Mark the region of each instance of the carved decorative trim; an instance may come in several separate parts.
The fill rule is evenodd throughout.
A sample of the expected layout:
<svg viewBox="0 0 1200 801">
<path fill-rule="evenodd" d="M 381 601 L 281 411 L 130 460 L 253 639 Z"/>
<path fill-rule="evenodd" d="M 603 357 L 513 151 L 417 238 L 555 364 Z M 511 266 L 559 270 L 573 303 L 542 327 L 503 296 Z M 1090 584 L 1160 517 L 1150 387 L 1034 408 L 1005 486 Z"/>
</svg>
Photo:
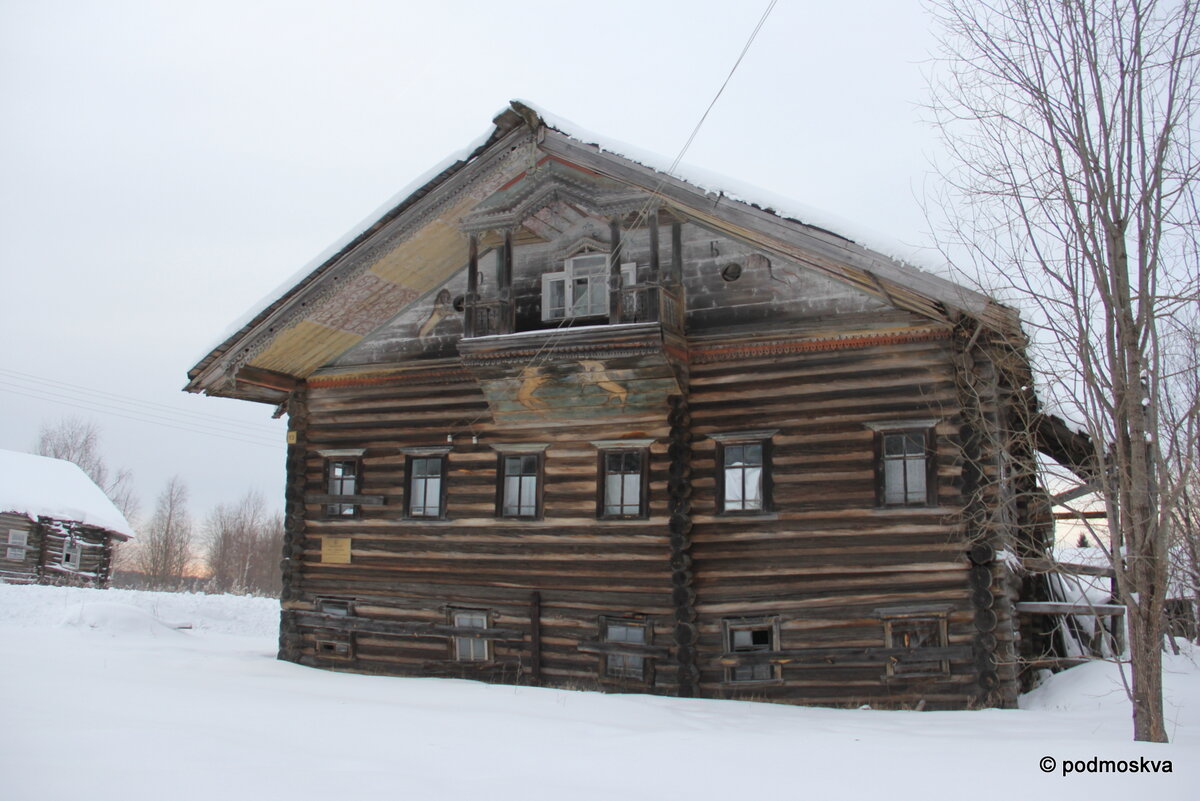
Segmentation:
<svg viewBox="0 0 1200 801">
<path fill-rule="evenodd" d="M 691 349 L 691 362 L 701 364 L 797 353 L 853 349 L 949 339 L 951 332 L 947 329 L 928 329 L 901 333 L 852 335 L 760 343 L 720 344 L 692 344 Z"/>
<path fill-rule="evenodd" d="M 385 375 L 315 377 L 308 379 L 308 385 L 312 388 L 335 388 L 359 386 L 404 385 L 415 383 L 465 383 L 474 381 L 473 375 L 459 367 L 445 369 Z"/>
</svg>

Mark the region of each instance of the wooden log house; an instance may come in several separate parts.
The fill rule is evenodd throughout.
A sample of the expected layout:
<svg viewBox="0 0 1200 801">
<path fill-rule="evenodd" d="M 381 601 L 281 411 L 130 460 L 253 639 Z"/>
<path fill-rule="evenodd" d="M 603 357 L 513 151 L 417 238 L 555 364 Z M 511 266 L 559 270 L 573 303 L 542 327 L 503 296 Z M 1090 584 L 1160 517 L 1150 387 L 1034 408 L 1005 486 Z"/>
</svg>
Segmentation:
<svg viewBox="0 0 1200 801">
<path fill-rule="evenodd" d="M 987 297 L 867 249 L 847 237 L 673 177 L 563 130 L 530 106 L 513 101 L 481 143 L 352 236 L 191 370 L 187 390 L 272 404 L 289 416 L 281 659 L 337 670 L 809 704 L 944 708 L 1015 703 L 1021 633 L 1014 607 L 1029 591 L 1011 565 L 1044 555 L 1051 523 L 1044 495 L 1031 478 L 1036 410 L 1017 314 Z"/>
<path fill-rule="evenodd" d="M 0 449 L 0 581 L 21 584 L 41 583 L 106 588 L 110 578 L 115 544 L 134 537 L 133 528 L 97 485 L 75 464 L 62 460 Z"/>
</svg>

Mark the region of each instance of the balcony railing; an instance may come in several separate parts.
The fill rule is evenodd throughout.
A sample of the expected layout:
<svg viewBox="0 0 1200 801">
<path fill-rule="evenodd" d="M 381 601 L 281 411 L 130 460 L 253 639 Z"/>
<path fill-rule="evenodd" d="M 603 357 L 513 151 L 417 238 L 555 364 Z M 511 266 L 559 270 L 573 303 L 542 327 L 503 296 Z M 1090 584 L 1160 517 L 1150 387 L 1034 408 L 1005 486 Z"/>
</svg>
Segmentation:
<svg viewBox="0 0 1200 801">
<path fill-rule="evenodd" d="M 617 290 L 616 314 L 601 322 L 591 322 L 589 318 L 577 318 L 582 325 L 607 325 L 625 323 L 660 323 L 665 330 L 679 334 L 684 332 L 684 307 L 681 288 L 675 287 L 670 288 L 655 284 L 634 284 Z M 506 300 L 468 300 L 464 314 L 464 336 L 468 338 L 499 335 L 514 333 L 516 329 L 513 303 Z"/>
</svg>

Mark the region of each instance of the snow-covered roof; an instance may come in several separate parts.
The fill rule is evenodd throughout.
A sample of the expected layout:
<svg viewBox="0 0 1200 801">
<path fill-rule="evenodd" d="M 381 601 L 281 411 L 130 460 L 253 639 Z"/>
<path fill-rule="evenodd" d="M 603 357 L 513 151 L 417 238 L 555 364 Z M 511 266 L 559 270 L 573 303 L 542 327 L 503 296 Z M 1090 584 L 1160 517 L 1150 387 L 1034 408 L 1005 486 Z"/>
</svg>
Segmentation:
<svg viewBox="0 0 1200 801">
<path fill-rule="evenodd" d="M 76 465 L 69 461 L 0 449 L 0 511 L 21 514 L 33 519 L 44 517 L 80 523 L 105 529 L 127 538 L 134 537 L 133 527 L 100 488 Z"/>
<path fill-rule="evenodd" d="M 677 163 L 594 133 L 525 102 L 514 100 L 493 119 L 493 129 L 434 166 L 314 259 L 226 330 L 221 341 L 190 369 L 187 390 L 279 403 L 289 378 L 304 377 L 313 369 L 314 344 L 319 340 L 332 352 L 343 345 L 331 336 L 347 334 L 356 339 L 362 334 L 322 321 L 314 331 L 297 333 L 296 324 L 309 318 L 321 305 L 321 293 L 344 274 L 350 277 L 358 249 L 397 222 L 426 197 L 458 180 L 499 151 L 500 143 L 526 132 L 534 133 L 540 151 L 661 196 L 667 204 L 714 222 L 738 214 L 737 232 L 775 247 L 782 256 L 798 258 L 814 269 L 880 297 L 895 306 L 940 320 L 962 312 L 1007 335 L 1020 333 L 1016 313 L 985 296 L 914 266 L 910 253 L 841 220 L 835 220 L 804 205 L 692 167 L 681 169 Z M 390 278 L 357 295 L 359 305 L 399 284 Z M 244 368 L 266 372 L 238 386 L 234 377 Z M 278 342 L 286 343 L 268 359 L 254 361 Z M 404 288 L 420 293 L 429 288 L 419 281 Z M 430 267 L 421 274 L 427 277 L 437 272 Z"/>
</svg>

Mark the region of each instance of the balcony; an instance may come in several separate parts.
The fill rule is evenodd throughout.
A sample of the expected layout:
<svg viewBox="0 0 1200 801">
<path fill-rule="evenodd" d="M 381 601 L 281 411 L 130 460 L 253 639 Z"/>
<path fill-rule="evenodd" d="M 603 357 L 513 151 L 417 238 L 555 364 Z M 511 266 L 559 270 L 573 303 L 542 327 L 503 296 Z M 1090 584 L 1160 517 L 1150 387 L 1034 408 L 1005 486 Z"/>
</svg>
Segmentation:
<svg viewBox="0 0 1200 801">
<path fill-rule="evenodd" d="M 608 319 L 593 317 L 547 321 L 534 330 L 514 331 L 515 315 L 511 300 L 479 300 L 467 303 L 465 333 L 458 347 L 463 364 L 477 377 L 496 422 L 512 426 L 534 426 L 556 421 L 619 418 L 641 418 L 666 412 L 668 396 L 681 393 L 681 377 L 686 364 L 686 341 L 684 337 L 684 308 L 680 290 L 653 284 L 633 284 L 611 293 Z"/>
</svg>

